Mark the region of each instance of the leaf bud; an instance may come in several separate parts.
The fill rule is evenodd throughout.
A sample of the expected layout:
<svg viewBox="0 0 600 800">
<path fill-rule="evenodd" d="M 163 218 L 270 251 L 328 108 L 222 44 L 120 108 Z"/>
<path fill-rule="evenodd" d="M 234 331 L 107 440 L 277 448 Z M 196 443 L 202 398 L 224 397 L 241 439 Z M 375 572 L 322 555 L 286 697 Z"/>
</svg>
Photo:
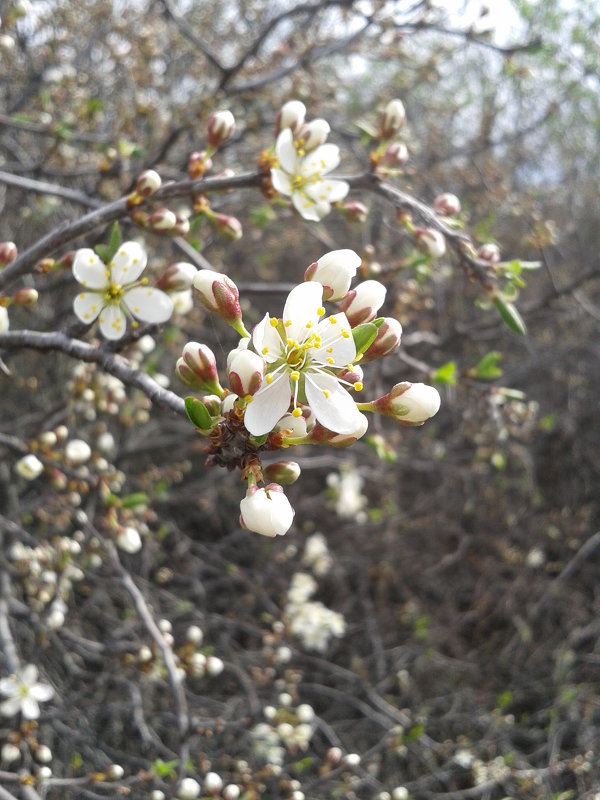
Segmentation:
<svg viewBox="0 0 600 800">
<path fill-rule="evenodd" d="M 380 130 L 381 138 L 386 139 L 390 139 L 398 133 L 404 125 L 406 118 L 406 114 L 404 106 L 401 100 L 397 99 L 389 101 L 382 115 L 380 125 Z"/>
<path fill-rule="evenodd" d="M 207 124 L 207 140 L 210 146 L 214 148 L 218 148 L 222 144 L 229 138 L 233 131 L 235 126 L 235 120 L 233 114 L 228 110 L 223 110 L 210 115 Z"/>
</svg>

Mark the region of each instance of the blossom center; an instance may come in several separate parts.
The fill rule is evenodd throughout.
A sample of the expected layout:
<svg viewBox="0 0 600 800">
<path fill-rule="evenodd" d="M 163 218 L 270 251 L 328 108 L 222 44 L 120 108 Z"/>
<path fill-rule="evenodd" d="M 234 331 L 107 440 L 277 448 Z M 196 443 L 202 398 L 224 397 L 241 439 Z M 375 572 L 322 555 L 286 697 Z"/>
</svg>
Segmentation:
<svg viewBox="0 0 600 800">
<path fill-rule="evenodd" d="M 112 303 L 120 301 L 124 294 L 124 290 L 120 284 L 111 283 L 108 287 L 104 295 L 104 298 L 107 303 Z"/>
</svg>

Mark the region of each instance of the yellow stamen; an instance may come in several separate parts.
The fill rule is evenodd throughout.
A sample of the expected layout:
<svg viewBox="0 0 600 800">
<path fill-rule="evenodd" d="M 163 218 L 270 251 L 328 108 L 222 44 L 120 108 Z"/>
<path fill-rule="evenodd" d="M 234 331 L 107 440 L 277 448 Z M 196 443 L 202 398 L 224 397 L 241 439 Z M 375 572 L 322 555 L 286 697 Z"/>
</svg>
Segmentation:
<svg viewBox="0 0 600 800">
<path fill-rule="evenodd" d="M 337 323 L 337 319 L 334 317 L 329 317 L 329 321 L 331 324 L 335 324 Z"/>
<path fill-rule="evenodd" d="M 293 321 L 289 320 L 284 323 L 285 328 L 291 326 L 292 322 Z"/>
<path fill-rule="evenodd" d="M 269 352 L 269 348 L 268 347 L 264 347 L 261 352 L 262 352 L 263 355 L 265 355 Z"/>
<path fill-rule="evenodd" d="M 266 379 L 265 379 L 267 384 L 271 384 L 273 382 L 274 378 L 272 374 L 268 374 L 267 376 L 266 374 Z"/>
<path fill-rule="evenodd" d="M 290 379 L 293 381 L 298 381 L 300 377 L 300 373 L 297 371 L 295 370 L 290 373 Z"/>
<path fill-rule="evenodd" d="M 329 399 L 330 395 L 331 394 L 329 390 L 323 390 L 323 393 L 326 399 Z"/>
<path fill-rule="evenodd" d="M 328 364 L 333 365 L 335 363 L 333 358 L 328 356 L 326 360 Z"/>
<path fill-rule="evenodd" d="M 295 407 L 292 412 L 292 416 L 296 418 L 300 417 L 302 414 L 301 408 Z"/>
<path fill-rule="evenodd" d="M 253 401 L 254 397 L 251 395 L 248 394 L 243 398 L 246 404 L 248 404 Z"/>
<path fill-rule="evenodd" d="M 271 327 L 277 327 L 278 323 L 278 320 L 275 318 L 270 318 L 270 323 Z"/>
<path fill-rule="evenodd" d="M 346 330 L 342 330 L 342 336 L 347 339 L 350 338 L 350 332 Z"/>
<path fill-rule="evenodd" d="M 354 385 L 354 389 L 357 391 L 362 391 L 363 387 L 363 383 L 359 381 L 356 381 Z"/>
<path fill-rule="evenodd" d="M 317 310 L 317 311 L 318 316 L 323 316 L 325 313 L 325 308 L 323 307 L 319 307 Z"/>
</svg>

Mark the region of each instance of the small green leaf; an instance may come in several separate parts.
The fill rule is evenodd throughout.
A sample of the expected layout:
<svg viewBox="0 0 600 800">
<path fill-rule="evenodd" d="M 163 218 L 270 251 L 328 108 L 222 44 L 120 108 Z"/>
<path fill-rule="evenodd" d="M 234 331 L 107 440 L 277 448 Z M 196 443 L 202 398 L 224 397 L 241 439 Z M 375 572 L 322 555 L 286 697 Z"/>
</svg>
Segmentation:
<svg viewBox="0 0 600 800">
<path fill-rule="evenodd" d="M 456 385 L 457 381 L 456 372 L 456 363 L 452 361 L 445 364 L 438 368 L 433 375 L 432 379 L 434 383 L 438 383 L 444 385 Z"/>
<path fill-rule="evenodd" d="M 514 332 L 525 336 L 527 330 L 524 322 L 516 308 L 513 304 L 508 302 L 499 296 L 495 298 L 494 303 L 506 325 Z"/>
<path fill-rule="evenodd" d="M 178 759 L 171 760 L 166 762 L 159 758 L 153 762 L 153 771 L 157 777 L 164 778 L 176 778 L 176 768 L 178 764 Z"/>
<path fill-rule="evenodd" d="M 108 264 L 112 259 L 122 243 L 122 238 L 118 222 L 115 222 L 112 227 L 108 245 L 102 244 L 96 244 L 95 251 L 105 264 Z"/>
<path fill-rule="evenodd" d="M 205 405 L 199 400 L 191 396 L 185 397 L 185 403 L 186 411 L 190 420 L 194 425 L 202 430 L 209 430 L 212 426 L 212 419 Z"/>
<path fill-rule="evenodd" d="M 258 436 L 256 436 L 252 437 L 254 442 L 259 446 L 265 443 L 267 439 L 269 434 L 267 434 L 269 433 Z"/>
<path fill-rule="evenodd" d="M 468 376 L 475 379 L 494 379 L 502 375 L 502 370 L 497 366 L 502 357 L 502 353 L 495 351 L 491 351 L 484 356 L 475 366 L 468 371 Z"/>
<path fill-rule="evenodd" d="M 148 495 L 144 492 L 137 492 L 128 495 L 122 498 L 121 505 L 122 508 L 129 509 L 148 504 Z"/>
<path fill-rule="evenodd" d="M 352 333 L 356 349 L 356 354 L 357 356 L 365 352 L 375 339 L 377 335 L 378 328 L 379 327 L 372 323 L 363 323 L 352 330 Z"/>
</svg>

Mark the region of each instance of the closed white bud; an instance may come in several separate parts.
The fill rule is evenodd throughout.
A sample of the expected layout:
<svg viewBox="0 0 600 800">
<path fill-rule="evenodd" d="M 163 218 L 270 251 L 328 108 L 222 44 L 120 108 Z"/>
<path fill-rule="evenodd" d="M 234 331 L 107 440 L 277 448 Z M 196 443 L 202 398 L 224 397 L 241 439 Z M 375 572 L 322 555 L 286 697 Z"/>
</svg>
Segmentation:
<svg viewBox="0 0 600 800">
<path fill-rule="evenodd" d="M 219 658 L 211 655 L 207 657 L 206 664 L 206 669 L 207 673 L 213 677 L 220 675 L 223 671 L 225 666 L 223 661 Z"/>
<path fill-rule="evenodd" d="M 20 459 L 15 465 L 15 472 L 23 478 L 30 481 L 35 479 L 44 471 L 44 466 L 40 460 L 33 454 L 28 454 Z"/>
<path fill-rule="evenodd" d="M 123 551 L 132 554 L 139 552 L 142 546 L 142 541 L 139 532 L 134 527 L 125 527 L 117 534 L 116 541 L 117 546 Z"/>
<path fill-rule="evenodd" d="M 182 291 L 191 288 L 193 279 L 198 270 L 193 264 L 186 262 L 177 262 L 169 265 L 156 282 L 156 286 L 161 289 L 167 291 Z"/>
<path fill-rule="evenodd" d="M 278 113 L 276 123 L 276 135 L 283 129 L 290 128 L 294 134 L 298 132 L 304 123 L 306 112 L 306 107 L 301 101 L 291 100 L 284 104 Z"/>
<path fill-rule="evenodd" d="M 111 764 L 106 770 L 106 774 L 109 780 L 119 780 L 123 778 L 124 774 L 124 770 L 122 766 L 118 764 Z"/>
<path fill-rule="evenodd" d="M 2 746 L 0 753 L 1 761 L 8 765 L 15 762 L 20 759 L 21 755 L 20 750 L 17 746 L 11 743 L 7 743 Z"/>
<path fill-rule="evenodd" d="M 200 784 L 193 778 L 186 777 L 182 779 L 177 792 L 177 797 L 181 800 L 195 800 L 199 797 L 201 789 Z"/>
<path fill-rule="evenodd" d="M 383 113 L 381 121 L 381 137 L 387 139 L 391 138 L 399 132 L 405 123 L 406 118 L 406 114 L 404 106 L 401 100 L 397 99 L 393 99 L 387 105 Z"/>
<path fill-rule="evenodd" d="M 45 764 L 49 763 L 52 759 L 53 755 L 51 749 L 47 746 L 42 744 L 38 744 L 35 748 L 34 755 L 37 761 L 41 763 Z"/>
<path fill-rule="evenodd" d="M 249 487 L 245 497 L 240 504 L 240 522 L 242 527 L 265 536 L 272 537 L 286 534 L 292 524 L 295 512 L 284 493 L 282 487 L 277 484 L 269 484 L 266 488 Z"/>
<path fill-rule="evenodd" d="M 360 256 L 351 249 L 340 249 L 325 254 L 306 269 L 304 276 L 305 281 L 311 280 L 320 283 L 323 287 L 323 299 L 335 301 L 342 299 L 348 292 L 351 282 L 362 262 Z"/>
<path fill-rule="evenodd" d="M 6 308 L 0 305 L 0 334 L 8 331 L 10 326 L 8 312 Z"/>
<path fill-rule="evenodd" d="M 66 459 L 71 465 L 76 466 L 81 465 L 87 462 L 91 456 L 91 448 L 86 442 L 80 439 L 73 439 L 66 444 L 64 453 Z"/>
<path fill-rule="evenodd" d="M 305 151 L 312 151 L 317 147 L 325 143 L 330 131 L 330 127 L 326 120 L 318 118 L 309 123 L 304 125 L 300 132 L 299 136 Z"/>
<path fill-rule="evenodd" d="M 235 120 L 233 114 L 228 110 L 223 110 L 213 114 L 209 117 L 207 125 L 207 138 L 208 142 L 212 147 L 217 148 L 230 137 L 235 127 Z"/>
<path fill-rule="evenodd" d="M 415 241 L 419 249 L 427 255 L 433 258 L 440 258 L 446 251 L 446 243 L 443 234 L 436 230 L 431 228 L 416 228 L 414 232 Z"/>
<path fill-rule="evenodd" d="M 387 290 L 385 286 L 379 282 L 374 280 L 368 280 L 361 283 L 354 289 L 348 292 L 345 298 L 338 304 L 341 311 L 345 312 L 346 316 L 351 327 L 370 321 L 376 318 L 378 311 L 383 304 L 385 300 Z"/>
<path fill-rule="evenodd" d="M 213 772 L 210 772 L 206 774 L 204 781 L 204 789 L 207 793 L 212 795 L 216 795 L 220 793 L 223 786 L 223 781 L 217 773 Z"/>
<path fill-rule="evenodd" d="M 223 790 L 223 796 L 224 800 L 237 800 L 240 796 L 240 790 L 238 786 L 234 784 L 228 784 Z"/>
<path fill-rule="evenodd" d="M 454 216 L 460 213 L 461 209 L 461 204 L 459 199 L 455 194 L 449 193 L 444 193 L 437 196 L 434 201 L 433 206 L 434 210 L 439 214 L 445 216 Z"/>
<path fill-rule="evenodd" d="M 250 350 L 246 349 L 238 352 L 231 361 L 228 370 L 229 383 L 232 390 L 239 396 L 244 398 L 255 394 L 262 384 L 265 368 L 265 363 L 262 357 Z"/>
<path fill-rule="evenodd" d="M 199 626 L 193 625 L 189 626 L 186 632 L 186 639 L 191 643 L 198 646 L 202 643 L 203 639 L 203 632 Z"/>
<path fill-rule="evenodd" d="M 145 197 L 152 195 L 160 188 L 162 182 L 159 174 L 154 170 L 150 169 L 141 173 L 136 182 L 136 193 Z"/>
</svg>

